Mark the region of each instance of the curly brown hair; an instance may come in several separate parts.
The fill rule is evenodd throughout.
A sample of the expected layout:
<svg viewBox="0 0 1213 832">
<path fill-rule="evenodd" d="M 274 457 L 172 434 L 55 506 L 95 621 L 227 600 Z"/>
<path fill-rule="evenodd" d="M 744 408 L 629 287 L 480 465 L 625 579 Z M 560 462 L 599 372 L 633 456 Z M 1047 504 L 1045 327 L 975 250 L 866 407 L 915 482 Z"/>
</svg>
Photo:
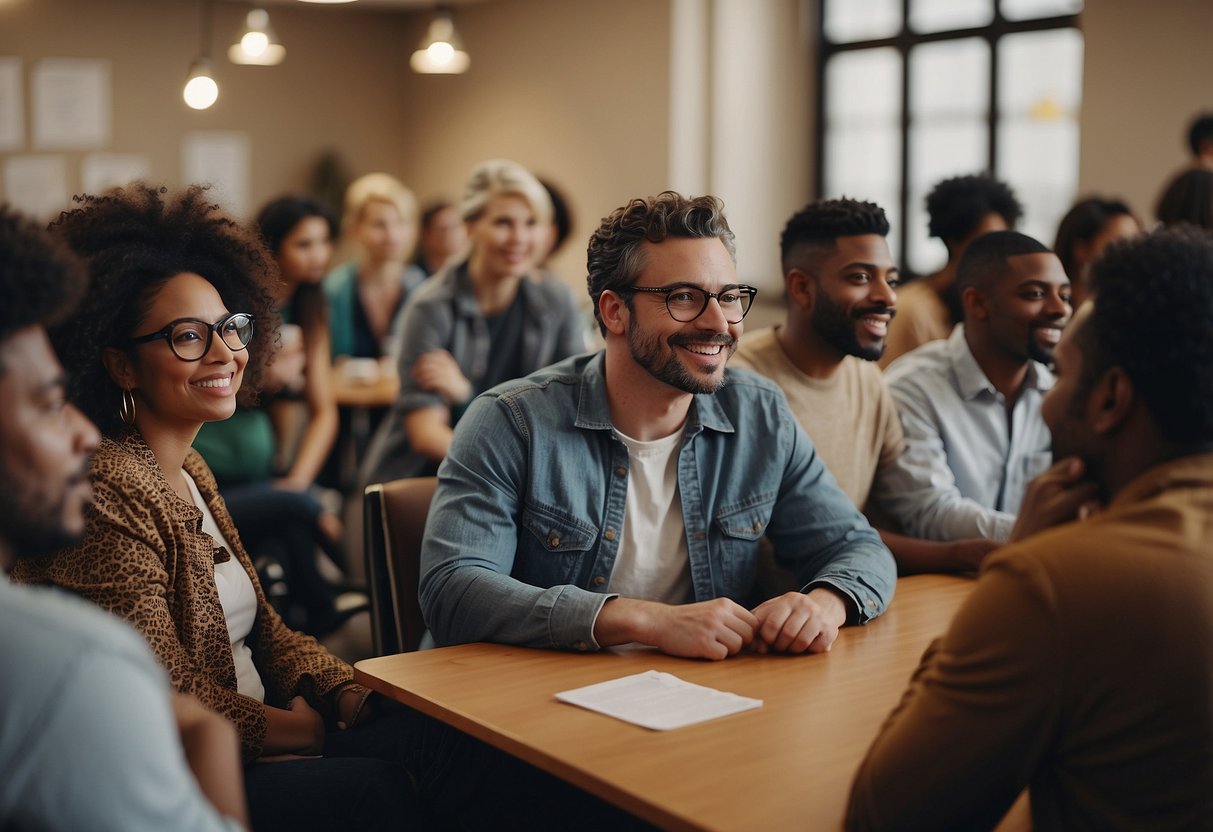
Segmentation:
<svg viewBox="0 0 1213 832">
<path fill-rule="evenodd" d="M 62 213 L 49 229 L 86 262 L 92 284 L 75 314 L 51 331 L 52 340 L 69 375 L 69 397 L 108 436 L 118 436 L 126 429 L 118 415 L 121 391 L 102 363 L 105 347 L 124 348 L 146 315 L 158 291 L 170 278 L 188 271 L 202 276 L 213 285 L 229 310 L 252 313 L 256 321 L 239 402 L 255 404 L 261 373 L 271 354 L 280 327 L 271 291 L 279 279 L 275 262 L 257 236 L 244 229 L 208 199 L 206 186 L 195 185 L 170 196 L 167 188 L 138 183 L 102 195 L 75 197 L 81 207 Z"/>
<path fill-rule="evenodd" d="M 659 243 L 669 238 L 716 238 L 721 240 L 732 259 L 736 262 L 734 235 L 725 219 L 723 202 L 714 196 L 685 197 L 675 191 L 664 191 L 654 197 L 633 199 L 604 218 L 600 226 L 591 236 L 587 252 L 587 289 L 594 306 L 594 314 L 603 335 L 607 333 L 598 306 L 600 296 L 604 290 L 617 291 L 631 285 L 643 266 L 643 245 L 645 241 Z M 630 297 L 625 300 L 630 309 Z"/>
<path fill-rule="evenodd" d="M 65 317 L 84 292 L 88 280 L 83 267 L 74 255 L 32 220 L 23 216 L 7 206 L 0 205 L 0 293 L 5 299 L 0 308 L 0 342 L 4 342 L 18 331 L 34 325 L 50 325 Z"/>
</svg>

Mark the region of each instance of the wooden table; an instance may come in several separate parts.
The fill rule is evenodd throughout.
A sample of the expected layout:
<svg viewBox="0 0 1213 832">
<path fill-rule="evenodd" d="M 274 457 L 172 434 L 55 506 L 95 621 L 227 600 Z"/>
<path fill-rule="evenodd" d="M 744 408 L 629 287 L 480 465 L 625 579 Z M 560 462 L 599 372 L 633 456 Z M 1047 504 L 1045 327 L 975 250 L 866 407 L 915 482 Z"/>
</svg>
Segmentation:
<svg viewBox="0 0 1213 832">
<path fill-rule="evenodd" d="M 830 654 L 818 656 L 765 656 L 745 653 L 720 662 L 678 659 L 647 650 L 611 650 L 584 655 L 489 644 L 474 644 L 358 661 L 355 673 L 360 682 L 546 770 L 664 828 L 705 830 L 840 829 L 853 774 L 889 711 L 897 703 L 926 645 L 943 631 L 972 586 L 972 579 L 935 575 L 901 578 L 888 613 L 864 627 L 844 628 Z M 667 671 L 688 681 L 764 700 L 763 708 L 673 731 L 653 732 L 554 700 L 554 693 L 651 669 Z"/>
</svg>

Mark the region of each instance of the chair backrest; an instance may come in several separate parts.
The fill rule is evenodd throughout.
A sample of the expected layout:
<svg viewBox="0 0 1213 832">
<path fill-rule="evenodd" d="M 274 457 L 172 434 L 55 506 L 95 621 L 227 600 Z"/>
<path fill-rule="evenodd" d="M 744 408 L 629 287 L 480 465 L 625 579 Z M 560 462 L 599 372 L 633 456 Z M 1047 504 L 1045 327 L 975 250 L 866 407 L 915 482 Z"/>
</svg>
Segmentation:
<svg viewBox="0 0 1213 832">
<path fill-rule="evenodd" d="M 369 485 L 364 492 L 364 534 L 367 578 L 370 593 L 373 646 L 377 656 L 417 650 L 425 630 L 418 595 L 421 545 L 429 506 L 437 483 L 437 477 L 419 477 Z"/>
</svg>

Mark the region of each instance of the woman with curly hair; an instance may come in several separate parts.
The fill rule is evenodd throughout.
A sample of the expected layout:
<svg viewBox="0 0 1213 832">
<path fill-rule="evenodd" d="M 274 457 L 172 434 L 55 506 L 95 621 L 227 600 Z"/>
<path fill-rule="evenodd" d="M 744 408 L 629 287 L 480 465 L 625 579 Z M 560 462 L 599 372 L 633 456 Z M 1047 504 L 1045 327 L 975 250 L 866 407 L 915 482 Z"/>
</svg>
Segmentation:
<svg viewBox="0 0 1213 832">
<path fill-rule="evenodd" d="M 88 264 L 92 285 L 76 314 L 52 334 L 70 377 L 70 398 L 101 428 L 104 438 L 91 466 L 95 496 L 82 542 L 43 561 L 26 561 L 12 574 L 16 580 L 58 584 L 127 619 L 142 632 L 176 688 L 194 695 L 236 724 L 241 740 L 253 826 L 299 829 L 398 825 L 409 814 L 413 788 L 402 765 L 362 751 L 379 739 L 361 725 L 371 717 L 367 690 L 353 683 L 352 669 L 311 638 L 288 629 L 269 604 L 207 465 L 190 446 L 203 423 L 230 418 L 239 399 L 252 401 L 277 325 L 271 293 L 278 274 L 265 248 L 212 205 L 198 185 L 168 198 L 165 190 L 137 184 L 101 197 L 81 197 L 82 206 L 61 216 L 51 229 Z"/>
</svg>

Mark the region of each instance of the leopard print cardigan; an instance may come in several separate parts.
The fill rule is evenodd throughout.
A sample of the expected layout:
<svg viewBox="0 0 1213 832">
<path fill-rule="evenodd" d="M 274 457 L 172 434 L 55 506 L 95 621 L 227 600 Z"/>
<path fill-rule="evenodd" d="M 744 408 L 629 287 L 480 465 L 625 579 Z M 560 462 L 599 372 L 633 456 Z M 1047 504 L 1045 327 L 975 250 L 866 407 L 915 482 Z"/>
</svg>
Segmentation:
<svg viewBox="0 0 1213 832">
<path fill-rule="evenodd" d="M 166 668 L 175 689 L 196 695 L 203 703 L 234 721 L 239 732 L 245 761 L 261 755 L 267 724 L 261 703 L 239 693 L 229 636 L 214 577 L 214 566 L 234 555 L 250 577 L 256 594 L 257 616 L 247 642 L 264 684 L 266 704 L 284 708 L 295 695 L 301 695 L 334 726 L 336 695 L 353 684 L 351 667 L 325 650 L 315 639 L 289 629 L 268 602 L 210 470 L 197 452 L 190 450 L 183 467 L 195 481 L 218 526 L 234 550 L 231 555 L 202 530 L 202 511 L 179 497 L 161 472 L 153 452 L 134 430 L 119 440 L 104 439 L 91 464 L 94 493 L 83 541 L 46 559 L 21 560 L 10 576 L 18 582 L 54 584 L 74 592 L 129 621 L 143 634 L 160 663 Z"/>
</svg>

